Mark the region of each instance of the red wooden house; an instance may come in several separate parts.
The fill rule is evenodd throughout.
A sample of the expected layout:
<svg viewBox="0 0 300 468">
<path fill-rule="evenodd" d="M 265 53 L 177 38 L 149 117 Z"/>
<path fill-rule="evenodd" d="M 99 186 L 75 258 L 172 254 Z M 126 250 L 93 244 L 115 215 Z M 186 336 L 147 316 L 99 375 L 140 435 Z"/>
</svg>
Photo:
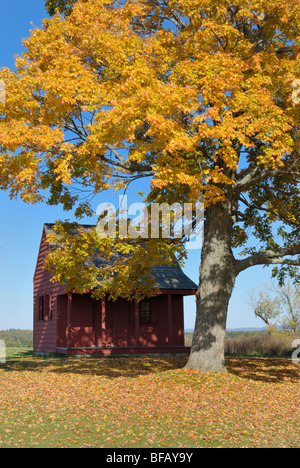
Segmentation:
<svg viewBox="0 0 300 468">
<path fill-rule="evenodd" d="M 51 273 L 43 269 L 45 257 L 49 248 L 46 238 L 52 231 L 53 224 L 45 224 L 43 231 L 34 278 L 34 352 L 41 353 L 58 353 L 70 355 L 95 355 L 165 353 L 182 353 L 189 352 L 189 348 L 184 346 L 184 296 L 196 294 L 197 288 L 196 284 L 185 275 L 179 265 L 172 267 L 165 266 L 155 267 L 153 271 L 160 292 L 157 296 L 141 302 L 131 301 L 120 299 L 114 302 L 105 297 L 100 300 L 93 299 L 90 293 L 83 294 L 67 293 L 62 285 L 51 283 Z"/>
</svg>

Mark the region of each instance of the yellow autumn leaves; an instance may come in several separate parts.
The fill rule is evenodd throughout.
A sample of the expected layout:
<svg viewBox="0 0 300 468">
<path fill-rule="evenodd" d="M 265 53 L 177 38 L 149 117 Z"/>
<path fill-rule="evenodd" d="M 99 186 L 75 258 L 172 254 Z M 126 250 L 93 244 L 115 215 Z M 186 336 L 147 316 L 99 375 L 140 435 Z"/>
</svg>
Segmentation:
<svg viewBox="0 0 300 468">
<path fill-rule="evenodd" d="M 30 38 L 23 43 L 28 50 L 16 60 L 16 72 L 3 68 L 0 77 L 6 83 L 7 103 L 0 106 L 0 144 L 1 164 L 0 187 L 11 189 L 11 196 L 18 194 L 28 200 L 28 190 L 33 192 L 31 201 L 38 200 L 45 185 L 54 190 L 60 183 L 70 185 L 76 179 L 91 187 L 95 192 L 122 184 L 118 175 L 131 175 L 140 162 L 152 166 L 153 187 L 167 187 L 169 183 L 190 186 L 190 200 L 200 199 L 208 205 L 224 198 L 223 188 L 234 183 L 233 173 L 239 168 L 239 160 L 234 141 L 249 151 L 259 140 L 261 149 L 257 162 L 267 169 L 279 167 L 283 155 L 293 152 L 294 141 L 290 131 L 299 121 L 299 111 L 292 101 L 292 84 L 299 74 L 296 27 L 299 23 L 299 3 L 294 1 L 284 4 L 280 1 L 241 1 L 238 9 L 224 1 L 216 3 L 208 0 L 170 2 L 164 11 L 148 2 L 127 2 L 120 8 L 108 1 L 92 0 L 88 2 L 78 0 L 71 16 L 64 18 L 58 15 L 44 21 L 43 27 L 34 29 Z M 108 150 L 112 146 L 122 152 L 126 165 L 113 158 Z M 262 27 L 265 47 L 256 51 Z M 289 46 L 291 53 L 283 54 L 276 51 Z"/>
<path fill-rule="evenodd" d="M 178 448 L 205 447 L 299 447 L 299 367 L 287 359 L 239 358 L 227 358 L 229 372 L 225 374 L 206 374 L 182 369 L 186 362 L 186 357 L 153 357 L 149 356 L 125 358 L 79 358 L 39 357 L 20 350 L 10 355 L 5 366 L 0 367 L 0 415 L 1 419 L 0 436 L 0 447 L 89 447 L 122 448 L 142 447 L 153 448 L 174 447 Z"/>
</svg>

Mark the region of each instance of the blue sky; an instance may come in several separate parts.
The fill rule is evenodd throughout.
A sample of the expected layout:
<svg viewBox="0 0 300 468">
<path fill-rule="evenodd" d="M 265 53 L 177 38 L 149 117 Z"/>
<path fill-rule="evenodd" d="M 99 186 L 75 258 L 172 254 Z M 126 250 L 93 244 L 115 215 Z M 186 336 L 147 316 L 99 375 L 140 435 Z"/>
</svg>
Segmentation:
<svg viewBox="0 0 300 468">
<path fill-rule="evenodd" d="M 58 219 L 68 219 L 73 220 L 71 213 L 64 213 L 60 207 L 50 207 L 45 204 L 29 206 L 18 200 L 10 200 L 7 193 L 0 191 L 0 330 L 11 328 L 32 329 L 32 316 L 33 276 L 44 222 L 54 222 Z M 43 0 L 11 0 L 6 3 L 2 0 L 0 22 L 0 67 L 14 68 L 14 57 L 23 52 L 22 39 L 28 37 L 33 26 L 40 26 L 43 18 L 47 16 Z M 264 269 L 260 267 L 255 267 L 242 273 L 237 280 L 235 289 L 230 304 L 227 328 L 232 329 L 246 327 L 263 327 L 262 320 L 256 319 L 247 302 L 247 296 L 249 291 L 261 288 L 265 282 L 270 280 L 270 269 Z M 187 275 L 197 283 L 200 258 L 200 251 L 191 250 L 184 270 Z M 185 328 L 190 329 L 194 327 L 195 315 L 195 298 L 187 298 L 185 305 Z M 95 210 L 98 203 L 109 202 L 110 196 L 102 194 L 95 202 Z M 95 220 L 84 220 L 84 222 L 94 222 Z"/>
</svg>

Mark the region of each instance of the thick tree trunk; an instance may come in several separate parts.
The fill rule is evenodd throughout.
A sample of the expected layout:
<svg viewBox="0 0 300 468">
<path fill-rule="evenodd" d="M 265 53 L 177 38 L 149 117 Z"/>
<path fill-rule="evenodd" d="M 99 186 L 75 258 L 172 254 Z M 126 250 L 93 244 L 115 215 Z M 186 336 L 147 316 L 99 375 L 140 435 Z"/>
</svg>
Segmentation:
<svg viewBox="0 0 300 468">
<path fill-rule="evenodd" d="M 190 357 L 186 367 L 196 369 L 205 372 L 225 372 L 224 347 L 228 306 L 236 278 L 235 261 L 231 248 L 232 230 L 232 224 L 231 207 L 229 203 L 220 203 L 210 207 L 206 211 L 203 246 L 201 255 L 200 282 L 197 300 L 197 315 Z"/>
</svg>

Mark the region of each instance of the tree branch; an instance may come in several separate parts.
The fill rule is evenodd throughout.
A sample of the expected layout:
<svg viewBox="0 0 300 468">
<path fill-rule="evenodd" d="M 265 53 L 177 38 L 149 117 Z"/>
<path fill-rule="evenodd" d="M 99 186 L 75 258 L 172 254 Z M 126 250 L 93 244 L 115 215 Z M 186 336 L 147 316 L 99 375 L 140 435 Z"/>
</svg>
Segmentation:
<svg viewBox="0 0 300 468">
<path fill-rule="evenodd" d="M 284 221 L 296 226 L 299 227 L 299 223 L 297 222 L 298 221 L 294 222 L 290 219 L 286 218 L 283 214 L 277 211 L 277 212 L 271 209 L 272 208 L 267 208 L 261 205 L 257 206 L 250 203 L 242 196 L 240 196 L 240 200 L 247 208 L 251 209 L 251 208 L 256 210 L 265 212 L 274 216 L 278 219 L 283 219 Z"/>
<path fill-rule="evenodd" d="M 278 170 L 269 170 L 265 169 L 261 166 L 251 165 L 246 171 L 239 175 L 236 182 L 232 187 L 232 192 L 238 195 L 243 192 L 248 190 L 252 185 L 268 177 L 275 176 L 278 174 Z"/>
<path fill-rule="evenodd" d="M 243 260 L 236 260 L 236 268 L 237 274 L 245 270 L 250 267 L 260 265 L 272 265 L 279 264 L 283 265 L 300 266 L 300 257 L 293 259 L 288 259 L 283 257 L 289 256 L 293 256 L 300 255 L 300 246 L 292 246 L 294 247 L 280 248 L 275 250 L 271 249 L 266 250 L 255 254 Z"/>
<path fill-rule="evenodd" d="M 139 174 L 135 177 L 138 178 L 146 177 L 154 175 L 153 169 L 151 165 L 147 164 L 139 163 L 135 162 L 130 163 L 126 161 L 121 157 L 121 159 L 116 156 L 118 160 L 119 161 L 112 161 L 114 160 L 107 158 L 105 155 L 101 154 L 97 156 L 101 159 L 101 160 L 110 165 L 127 171 L 131 173 L 132 174 L 136 173 Z M 113 153 L 113 154 L 117 153 L 119 154 L 116 150 L 112 151 L 111 148 L 107 148 L 110 149 Z"/>
<path fill-rule="evenodd" d="M 124 158 L 122 156 L 112 145 L 108 144 L 106 145 L 105 145 L 114 155 L 118 160 L 122 167 L 126 168 L 127 167 L 127 163 L 126 163 Z"/>
</svg>

